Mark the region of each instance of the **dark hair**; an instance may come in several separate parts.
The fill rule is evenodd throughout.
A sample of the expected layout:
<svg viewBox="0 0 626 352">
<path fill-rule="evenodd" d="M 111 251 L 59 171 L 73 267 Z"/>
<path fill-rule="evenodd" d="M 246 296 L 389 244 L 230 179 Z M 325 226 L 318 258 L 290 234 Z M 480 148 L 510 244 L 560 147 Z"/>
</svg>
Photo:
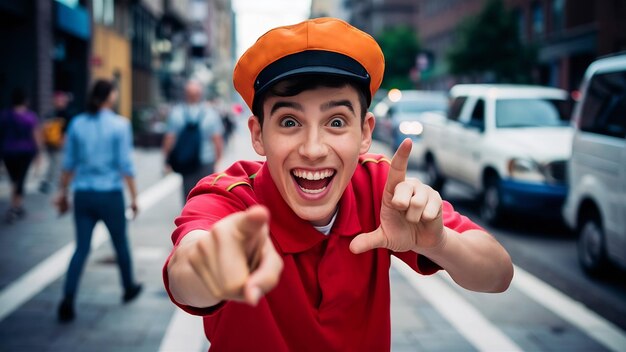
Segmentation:
<svg viewBox="0 0 626 352">
<path fill-rule="evenodd" d="M 87 104 L 87 112 L 93 114 L 97 113 L 105 102 L 106 102 L 112 92 L 116 89 L 113 83 L 109 80 L 99 79 L 94 84 L 90 92 Z"/>
<path fill-rule="evenodd" d="M 19 88 L 15 88 L 12 92 L 11 96 L 11 100 L 12 106 L 17 106 L 21 105 L 26 104 L 27 100 L 27 98 L 26 94 L 23 89 Z"/>
<path fill-rule="evenodd" d="M 255 97 L 252 109 L 252 113 L 257 117 L 261 126 L 263 125 L 264 116 L 263 109 L 263 105 L 266 99 L 272 96 L 289 97 L 297 95 L 305 91 L 322 87 L 333 88 L 341 88 L 347 86 L 351 86 L 357 91 L 361 110 L 361 123 L 363 123 L 368 107 L 366 94 L 364 90 L 370 88 L 364 87 L 360 84 L 344 77 L 328 75 L 309 74 L 288 78 L 277 83 L 259 96 Z"/>
</svg>

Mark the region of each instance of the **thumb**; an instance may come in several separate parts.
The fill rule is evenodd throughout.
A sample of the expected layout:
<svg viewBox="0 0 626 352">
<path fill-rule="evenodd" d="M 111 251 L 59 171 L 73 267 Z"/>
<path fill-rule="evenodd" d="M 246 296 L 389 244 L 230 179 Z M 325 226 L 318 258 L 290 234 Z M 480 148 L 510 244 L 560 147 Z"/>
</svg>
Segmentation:
<svg viewBox="0 0 626 352">
<path fill-rule="evenodd" d="M 355 254 L 359 254 L 375 248 L 381 248 L 386 246 L 386 239 L 383 234 L 381 227 L 379 227 L 372 232 L 367 233 L 363 233 L 355 237 L 352 241 L 350 245 L 350 250 Z"/>
</svg>

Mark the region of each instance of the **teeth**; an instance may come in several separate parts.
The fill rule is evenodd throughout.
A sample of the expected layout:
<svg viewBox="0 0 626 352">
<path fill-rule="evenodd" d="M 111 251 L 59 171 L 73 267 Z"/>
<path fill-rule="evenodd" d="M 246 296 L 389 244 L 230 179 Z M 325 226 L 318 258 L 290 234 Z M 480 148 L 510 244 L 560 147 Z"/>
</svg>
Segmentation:
<svg viewBox="0 0 626 352">
<path fill-rule="evenodd" d="M 334 170 L 326 170 L 313 172 L 309 171 L 308 172 L 303 170 L 293 170 L 293 172 L 294 176 L 310 180 L 320 180 L 325 178 L 330 177 L 334 174 Z"/>
<path fill-rule="evenodd" d="M 311 190 L 300 187 L 301 190 L 305 193 L 312 194 L 316 194 L 320 193 L 326 189 L 326 186 L 322 188 L 317 190 Z"/>
</svg>

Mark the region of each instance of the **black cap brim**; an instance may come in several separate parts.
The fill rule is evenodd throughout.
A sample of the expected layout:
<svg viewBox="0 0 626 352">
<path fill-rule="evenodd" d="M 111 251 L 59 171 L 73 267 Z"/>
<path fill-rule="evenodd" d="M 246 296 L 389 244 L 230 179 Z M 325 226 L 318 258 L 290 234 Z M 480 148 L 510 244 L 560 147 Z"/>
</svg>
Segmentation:
<svg viewBox="0 0 626 352">
<path fill-rule="evenodd" d="M 338 76 L 347 78 L 361 86 L 369 105 L 371 99 L 371 95 L 369 89 L 370 81 L 370 77 L 366 70 L 360 63 L 348 56 L 338 53 L 326 51 L 305 51 L 284 57 L 272 63 L 262 70 L 257 77 L 254 84 L 255 92 L 255 97 L 265 92 L 275 84 L 285 79 L 297 76 L 314 74 Z"/>
</svg>

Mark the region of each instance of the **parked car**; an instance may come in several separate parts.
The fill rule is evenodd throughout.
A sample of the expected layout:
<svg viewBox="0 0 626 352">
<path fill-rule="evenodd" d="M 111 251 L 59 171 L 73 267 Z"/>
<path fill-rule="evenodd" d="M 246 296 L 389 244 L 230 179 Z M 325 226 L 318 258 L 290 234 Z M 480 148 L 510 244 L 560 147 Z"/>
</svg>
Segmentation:
<svg viewBox="0 0 626 352">
<path fill-rule="evenodd" d="M 447 179 L 466 184 L 481 199 L 481 214 L 484 220 L 493 224 L 499 223 L 505 213 L 522 212 L 529 214 L 561 219 L 560 211 L 567 192 L 565 172 L 566 161 L 570 158 L 573 129 L 568 122 L 568 93 L 560 89 L 539 86 L 462 84 L 452 87 L 450 107 L 447 117 L 426 123 L 421 143 L 416 151 L 421 164 L 425 168 L 431 186 L 441 191 Z"/>
<path fill-rule="evenodd" d="M 445 114 L 448 104 L 447 94 L 443 92 L 392 89 L 388 93 L 382 100 L 375 105 L 373 112 L 377 121 L 374 131 L 374 138 L 388 144 L 395 151 L 402 141 L 406 138 L 411 138 L 414 142 L 418 141 L 423 129 L 423 120 L 427 115 L 432 113 Z"/>
<path fill-rule="evenodd" d="M 563 215 L 566 222 L 578 235 L 578 245 L 579 261 L 583 269 L 591 275 L 601 274 L 611 263 L 626 269 L 626 54 L 594 61 L 587 70 L 581 87 L 581 99 L 576 106 L 573 116 L 574 125 L 576 129 L 572 144 L 572 156 L 568 166 L 570 188 L 566 202 L 563 208 Z"/>
</svg>

